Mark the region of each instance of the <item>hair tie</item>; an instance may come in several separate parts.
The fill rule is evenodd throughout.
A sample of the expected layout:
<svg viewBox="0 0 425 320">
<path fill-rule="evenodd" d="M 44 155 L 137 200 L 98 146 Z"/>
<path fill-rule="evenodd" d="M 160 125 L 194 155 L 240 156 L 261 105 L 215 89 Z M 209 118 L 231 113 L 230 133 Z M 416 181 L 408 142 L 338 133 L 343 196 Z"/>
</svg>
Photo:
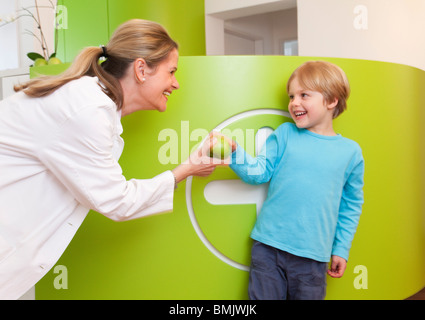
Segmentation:
<svg viewBox="0 0 425 320">
<path fill-rule="evenodd" d="M 101 48 L 103 52 L 101 56 L 101 57 L 108 58 L 107 50 L 105 46 L 103 45 L 101 45 L 100 48 Z"/>
</svg>

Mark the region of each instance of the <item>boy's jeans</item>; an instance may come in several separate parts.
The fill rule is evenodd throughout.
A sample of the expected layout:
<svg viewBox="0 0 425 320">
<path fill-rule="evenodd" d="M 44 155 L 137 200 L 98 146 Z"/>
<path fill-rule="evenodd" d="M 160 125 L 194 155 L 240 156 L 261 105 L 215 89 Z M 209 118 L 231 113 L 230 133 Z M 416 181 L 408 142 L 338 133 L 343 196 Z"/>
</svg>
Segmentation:
<svg viewBox="0 0 425 320">
<path fill-rule="evenodd" d="M 264 300 L 321 300 L 325 298 L 326 292 L 326 277 L 327 263 L 297 256 L 291 254 L 256 241 L 255 240 L 252 249 L 252 257 L 250 274 L 249 279 L 249 298 L 253 300 L 259 299 Z"/>
</svg>

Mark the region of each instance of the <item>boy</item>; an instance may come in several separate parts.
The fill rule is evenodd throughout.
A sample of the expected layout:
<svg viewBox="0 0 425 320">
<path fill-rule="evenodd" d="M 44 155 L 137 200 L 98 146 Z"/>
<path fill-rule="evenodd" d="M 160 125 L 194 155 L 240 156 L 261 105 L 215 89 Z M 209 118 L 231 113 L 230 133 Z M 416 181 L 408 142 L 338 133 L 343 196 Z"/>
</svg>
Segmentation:
<svg viewBox="0 0 425 320">
<path fill-rule="evenodd" d="M 346 101 L 350 92 L 349 84 L 345 74 L 340 68 L 333 64 L 321 61 L 311 61 L 302 65 L 293 73 L 288 81 L 287 88 L 290 99 L 288 109 L 295 123 L 284 123 L 273 132 L 267 140 L 258 157 L 253 158 L 232 140 L 232 157 L 230 166 L 243 181 L 251 184 L 270 183 L 268 194 L 251 235 L 254 240 L 249 285 L 249 299 L 324 299 L 326 292 L 326 269 L 331 259 L 330 268 L 327 272 L 331 277 L 341 277 L 345 270 L 349 251 L 358 223 L 363 202 L 363 185 L 364 163 L 361 150 L 358 144 L 334 132 L 332 121 L 346 109 Z"/>
</svg>

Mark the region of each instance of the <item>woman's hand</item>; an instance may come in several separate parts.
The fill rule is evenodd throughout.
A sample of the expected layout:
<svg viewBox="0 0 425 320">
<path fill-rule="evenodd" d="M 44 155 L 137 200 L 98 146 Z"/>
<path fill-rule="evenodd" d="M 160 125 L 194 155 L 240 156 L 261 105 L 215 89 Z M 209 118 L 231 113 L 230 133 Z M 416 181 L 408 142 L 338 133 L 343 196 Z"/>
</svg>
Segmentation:
<svg viewBox="0 0 425 320">
<path fill-rule="evenodd" d="M 211 145 L 214 145 L 215 143 L 214 139 L 216 139 L 220 137 L 224 138 L 229 144 L 231 147 L 231 151 L 233 152 L 236 150 L 237 146 L 236 142 L 224 135 L 219 132 L 215 131 L 212 131 L 209 136 L 209 137 L 211 141 Z"/>
<path fill-rule="evenodd" d="M 191 154 L 187 160 L 172 170 L 173 173 L 176 178 L 177 183 L 185 179 L 189 176 L 199 176 L 203 177 L 208 176 L 213 172 L 217 165 L 225 165 L 226 161 L 217 160 L 217 159 L 209 157 L 210 150 L 212 146 L 216 143 L 216 139 L 214 139 L 212 133 L 209 136 L 200 147 Z"/>
</svg>

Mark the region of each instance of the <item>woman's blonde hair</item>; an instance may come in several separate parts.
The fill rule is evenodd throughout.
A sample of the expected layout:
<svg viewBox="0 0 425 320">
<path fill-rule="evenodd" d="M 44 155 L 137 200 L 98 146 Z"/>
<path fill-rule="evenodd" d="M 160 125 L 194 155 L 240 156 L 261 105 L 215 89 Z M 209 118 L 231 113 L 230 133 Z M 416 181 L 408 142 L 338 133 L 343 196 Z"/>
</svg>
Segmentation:
<svg viewBox="0 0 425 320">
<path fill-rule="evenodd" d="M 320 92 L 324 97 L 325 103 L 332 103 L 336 99 L 339 101 L 334 111 L 333 118 L 335 118 L 348 108 L 346 101 L 350 94 L 350 86 L 346 75 L 342 69 L 336 65 L 332 63 L 324 61 L 308 61 L 297 68 L 290 77 L 287 84 L 287 91 L 289 92 L 290 83 L 296 78 L 301 86 L 307 90 Z"/>
<path fill-rule="evenodd" d="M 170 52 L 174 49 L 178 49 L 178 44 L 172 39 L 164 28 L 157 23 L 150 21 L 137 19 L 133 19 L 124 23 L 117 28 L 106 47 L 88 47 L 82 50 L 68 69 L 60 75 L 54 76 L 44 76 L 33 79 L 26 83 L 14 86 L 15 91 L 22 91 L 32 97 L 42 97 L 50 94 L 68 82 L 79 78 L 83 76 L 97 76 L 102 84 L 101 88 L 116 104 L 119 110 L 123 104 L 123 92 L 119 81 L 125 74 L 128 68 L 133 61 L 139 58 L 143 58 L 149 67 L 154 68 L 160 63 L 167 58 Z M 101 57 L 107 58 L 103 63 L 99 63 Z"/>
</svg>

